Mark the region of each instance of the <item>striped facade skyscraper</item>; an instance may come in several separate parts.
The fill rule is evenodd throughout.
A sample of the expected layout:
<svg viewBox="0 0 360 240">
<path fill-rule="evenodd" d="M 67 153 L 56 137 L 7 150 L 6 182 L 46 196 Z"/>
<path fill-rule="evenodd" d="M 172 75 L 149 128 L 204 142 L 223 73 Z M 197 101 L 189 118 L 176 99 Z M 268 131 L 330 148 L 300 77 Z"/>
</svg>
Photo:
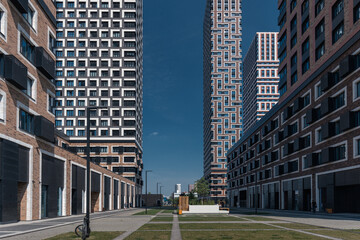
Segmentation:
<svg viewBox="0 0 360 240">
<path fill-rule="evenodd" d="M 207 0 L 204 22 L 204 43 L 203 47 L 204 55 L 204 74 L 203 85 L 204 97 L 203 101 L 204 107 L 203 111 L 204 167 L 204 176 L 210 183 L 210 197 L 218 202 L 226 199 L 226 185 L 227 170 L 226 153 L 242 134 L 242 126 L 243 122 L 242 115 L 242 15 L 241 0 Z"/>
<path fill-rule="evenodd" d="M 278 56 L 278 33 L 274 32 L 257 32 L 255 37 L 244 59 L 244 93 L 243 97 L 244 101 L 244 132 L 245 132 L 265 115 L 277 102 L 279 98 L 278 85 L 279 81 L 278 72 L 279 63 Z"/>
</svg>

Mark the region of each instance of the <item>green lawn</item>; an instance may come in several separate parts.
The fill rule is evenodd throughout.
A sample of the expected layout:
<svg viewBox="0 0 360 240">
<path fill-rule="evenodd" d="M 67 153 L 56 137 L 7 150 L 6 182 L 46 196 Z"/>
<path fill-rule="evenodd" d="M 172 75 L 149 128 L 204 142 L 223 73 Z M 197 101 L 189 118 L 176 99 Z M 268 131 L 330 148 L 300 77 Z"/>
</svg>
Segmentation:
<svg viewBox="0 0 360 240">
<path fill-rule="evenodd" d="M 272 230 L 270 231 L 205 231 L 201 232 L 187 231 L 183 231 L 181 232 L 183 240 L 218 240 L 222 239 L 231 240 L 249 240 L 247 239 L 256 240 L 324 240 L 324 238 L 309 235 L 296 232 L 288 231 L 284 231 Z"/>
<path fill-rule="evenodd" d="M 146 211 L 144 211 L 137 213 L 133 214 L 133 215 L 155 215 L 161 211 L 163 210 L 160 209 L 148 209 L 147 212 L 147 214 L 146 213 Z"/>
<path fill-rule="evenodd" d="M 86 239 L 93 240 L 112 240 L 120 235 L 124 233 L 125 232 L 91 232 L 90 237 Z M 73 232 L 69 232 L 71 233 L 66 233 L 52 237 L 45 240 L 73 240 L 71 239 L 81 240 L 81 238 L 77 237 L 77 235 Z"/>
<path fill-rule="evenodd" d="M 238 230 L 247 229 L 275 229 L 274 227 L 259 223 L 224 223 L 220 224 L 210 223 L 184 223 L 180 223 L 180 229 L 206 229 L 204 230 L 213 229 L 240 229 Z"/>
<path fill-rule="evenodd" d="M 146 232 L 137 231 L 135 232 L 125 239 L 126 240 L 170 240 L 171 234 L 171 232 L 169 231 Z"/>
<path fill-rule="evenodd" d="M 170 230 L 171 232 L 172 228 L 172 224 L 147 224 L 143 225 L 140 229 L 139 227 L 139 230 Z"/>
<path fill-rule="evenodd" d="M 244 217 L 246 219 L 256 221 L 277 221 L 276 219 L 272 219 L 270 218 L 257 216 L 253 217 L 252 216 L 250 217 L 246 217 L 248 216 Z"/>
<path fill-rule="evenodd" d="M 338 238 L 346 240 L 359 240 L 360 238 L 360 232 L 358 231 L 339 230 L 312 230 L 308 232 L 310 232 L 328 236 L 336 238 Z"/>
<path fill-rule="evenodd" d="M 164 213 L 173 213 L 175 209 L 167 209 L 162 212 Z"/>
<path fill-rule="evenodd" d="M 154 218 L 150 221 L 153 222 L 171 222 L 173 221 L 173 217 L 171 216 L 163 216 L 165 217 L 161 216 L 158 216 Z"/>
<path fill-rule="evenodd" d="M 324 229 L 321 227 L 311 225 L 296 223 L 274 223 L 273 225 L 284 227 L 292 229 Z"/>
</svg>

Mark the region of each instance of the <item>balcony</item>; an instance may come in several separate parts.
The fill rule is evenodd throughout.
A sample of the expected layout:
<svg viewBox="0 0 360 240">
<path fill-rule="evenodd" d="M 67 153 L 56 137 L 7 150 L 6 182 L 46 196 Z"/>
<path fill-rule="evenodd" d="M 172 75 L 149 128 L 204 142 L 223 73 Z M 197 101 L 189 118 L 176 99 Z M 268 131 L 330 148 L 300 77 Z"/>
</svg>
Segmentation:
<svg viewBox="0 0 360 240">
<path fill-rule="evenodd" d="M 55 62 L 46 51 L 43 47 L 36 47 L 35 50 L 35 66 L 49 79 L 54 79 L 55 77 Z"/>
<path fill-rule="evenodd" d="M 356 56 L 350 55 L 344 58 L 340 63 L 340 70 L 339 68 L 340 77 L 343 78 L 345 77 L 355 70 L 355 64 Z"/>
<path fill-rule="evenodd" d="M 6 55 L 4 59 L 4 66 L 5 72 L 4 76 L 6 80 L 7 80 L 17 87 L 21 90 L 23 90 L 27 89 L 27 70 L 26 66 L 19 61 L 15 56 L 11 55 Z"/>
<path fill-rule="evenodd" d="M 28 0 L 11 0 L 11 1 L 19 11 L 21 13 L 27 13 L 28 11 Z"/>
<path fill-rule="evenodd" d="M 55 130 L 54 123 L 42 116 L 35 116 L 34 126 L 35 124 L 34 134 L 38 137 L 50 142 L 53 143 L 55 142 Z"/>
</svg>

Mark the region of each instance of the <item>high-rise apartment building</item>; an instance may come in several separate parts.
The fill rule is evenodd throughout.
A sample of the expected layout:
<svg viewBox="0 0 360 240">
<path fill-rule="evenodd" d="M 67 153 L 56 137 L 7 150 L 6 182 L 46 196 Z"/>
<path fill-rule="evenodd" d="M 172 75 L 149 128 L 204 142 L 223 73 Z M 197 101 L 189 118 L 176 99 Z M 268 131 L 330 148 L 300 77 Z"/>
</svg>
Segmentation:
<svg viewBox="0 0 360 240">
<path fill-rule="evenodd" d="M 63 134 L 55 130 L 55 117 L 52 111 L 56 87 L 54 83 L 56 58 L 54 54 L 56 27 L 56 8 L 51 0 L 24 1 L 14 0 L 0 2 L 0 179 L 0 224 L 25 220 L 34 220 L 79 214 L 83 214 L 86 206 L 86 160 L 68 151 L 68 138 Z M 89 186 L 91 190 L 91 198 L 87 202 L 92 212 L 111 210 L 140 205 L 141 201 L 140 196 L 135 194 L 140 190 L 135 183 L 95 164 L 90 163 L 91 173 Z"/>
<path fill-rule="evenodd" d="M 242 23 L 242 15 L 241 0 L 207 0 L 204 22 L 204 69 L 203 84 L 204 98 L 203 102 L 204 106 L 203 114 L 204 162 L 204 175 L 210 184 L 211 196 L 215 201 L 226 200 L 226 176 L 227 170 L 226 153 L 231 147 L 240 137 L 242 133 Z"/>
<path fill-rule="evenodd" d="M 360 196 L 360 138 L 359 134 L 360 122 L 360 0 L 278 0 L 279 13 L 278 22 L 280 27 L 279 36 L 279 85 L 281 96 L 278 103 L 239 140 L 228 153 L 228 195 L 232 206 L 243 207 L 254 207 L 291 210 L 345 213 L 359 213 L 360 209 L 357 203 Z"/>
<path fill-rule="evenodd" d="M 142 106 L 143 102 L 142 95 L 142 0 L 78 0 L 58 0 L 56 4 L 57 27 L 56 34 L 56 106 L 55 111 L 57 128 L 69 136 L 70 145 L 81 156 L 85 156 L 86 134 L 86 126 L 90 125 L 91 147 L 91 160 L 96 163 L 133 181 L 142 186 L 141 174 L 143 165 L 142 160 Z M 98 107 L 102 109 L 90 111 L 91 118 L 89 123 L 86 122 L 86 107 Z"/>
<path fill-rule="evenodd" d="M 244 133 L 266 114 L 277 102 L 279 97 L 278 88 L 279 79 L 278 74 L 278 69 L 279 63 L 277 51 L 278 51 L 278 33 L 274 32 L 257 32 L 255 37 L 244 59 L 243 66 L 243 77 L 244 75 L 243 84 L 243 113 Z"/>
</svg>

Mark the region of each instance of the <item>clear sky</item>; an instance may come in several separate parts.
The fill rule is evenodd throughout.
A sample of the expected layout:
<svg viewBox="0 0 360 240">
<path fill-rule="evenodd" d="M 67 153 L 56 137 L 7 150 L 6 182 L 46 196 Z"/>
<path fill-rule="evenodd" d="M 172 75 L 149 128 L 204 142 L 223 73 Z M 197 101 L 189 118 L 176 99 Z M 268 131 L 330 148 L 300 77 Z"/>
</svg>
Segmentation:
<svg viewBox="0 0 360 240">
<path fill-rule="evenodd" d="M 187 191 L 188 185 L 201 178 L 203 173 L 202 118 L 202 83 L 203 79 L 202 58 L 202 30 L 205 5 L 206 0 L 144 0 L 144 123 L 144 154 L 143 158 L 145 170 L 151 170 L 153 171 L 148 174 L 148 191 L 156 194 L 156 183 L 161 182 L 163 194 L 168 195 L 173 192 L 176 183 L 182 183 L 182 191 Z M 278 31 L 277 20 L 277 0 L 243 0 L 243 49 L 244 57 L 256 32 L 267 31 Z M 143 177 L 145 181 L 145 171 Z"/>
</svg>

